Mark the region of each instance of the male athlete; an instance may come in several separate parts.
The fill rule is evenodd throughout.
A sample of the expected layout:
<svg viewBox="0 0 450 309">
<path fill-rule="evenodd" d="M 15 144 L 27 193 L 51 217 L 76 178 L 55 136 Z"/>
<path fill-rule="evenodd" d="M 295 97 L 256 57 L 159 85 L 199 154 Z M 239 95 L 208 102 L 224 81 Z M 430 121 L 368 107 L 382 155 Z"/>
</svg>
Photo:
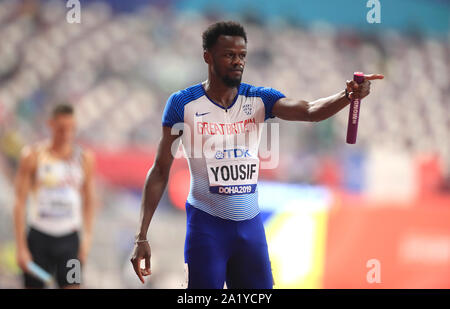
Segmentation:
<svg viewBox="0 0 450 309">
<path fill-rule="evenodd" d="M 72 269 L 66 265 L 70 259 L 78 259 L 81 263 L 85 262 L 91 242 L 94 213 L 94 188 L 93 175 L 94 158 L 91 152 L 74 143 L 75 129 L 76 124 L 73 107 L 65 104 L 55 106 L 48 122 L 51 133 L 51 138 L 31 146 L 24 147 L 16 178 L 14 218 L 17 253 L 17 261 L 24 274 L 24 287 L 29 288 L 44 288 L 44 283 L 29 274 L 28 263 L 32 261 L 49 273 L 56 275 L 56 282 L 60 288 L 79 288 L 79 284 L 67 281 L 67 273 Z M 26 203 L 30 192 L 32 198 L 30 206 L 26 212 Z M 25 214 L 27 214 L 29 231 L 27 235 Z M 81 242 L 79 238 L 79 233 L 83 224 L 83 230 Z"/>
<path fill-rule="evenodd" d="M 329 118 L 348 105 L 353 98 L 363 98 L 369 94 L 370 79 L 382 79 L 383 75 L 366 75 L 364 83 L 359 85 L 352 81 L 347 81 L 346 87 L 337 94 L 311 102 L 287 98 L 280 92 L 272 88 L 255 87 L 241 82 L 247 54 L 247 37 L 242 25 L 232 22 L 220 22 L 210 26 L 203 34 L 204 61 L 208 64 L 208 77 L 206 81 L 175 93 L 168 99 L 162 118 L 162 135 L 153 166 L 148 173 L 143 193 L 140 224 L 131 261 L 138 278 L 144 283 L 143 276 L 150 276 L 150 247 L 146 237 L 149 224 L 166 186 L 174 154 L 171 150 L 173 142 L 180 136 L 189 163 L 191 178 L 190 191 L 186 202 L 187 220 L 187 232 L 185 242 L 185 262 L 187 266 L 188 288 L 223 288 L 225 281 L 228 288 L 273 288 L 271 268 L 264 230 L 258 207 L 257 181 L 259 166 L 258 154 L 259 139 L 252 138 L 252 134 L 260 137 L 260 124 L 269 118 L 277 117 L 285 120 L 317 122 Z M 145 259 L 145 268 L 141 268 L 140 261 Z M 179 134 L 170 133 L 177 127 Z"/>
</svg>

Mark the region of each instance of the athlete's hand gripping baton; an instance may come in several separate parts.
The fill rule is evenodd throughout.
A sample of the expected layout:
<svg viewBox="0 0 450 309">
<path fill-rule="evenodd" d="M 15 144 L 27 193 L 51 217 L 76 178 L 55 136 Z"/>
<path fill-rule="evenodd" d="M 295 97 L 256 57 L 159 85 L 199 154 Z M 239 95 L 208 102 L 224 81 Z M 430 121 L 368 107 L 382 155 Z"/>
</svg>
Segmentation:
<svg viewBox="0 0 450 309">
<path fill-rule="evenodd" d="M 53 279 L 52 276 L 38 265 L 32 261 L 30 261 L 27 265 L 28 272 L 35 277 L 40 280 L 47 286 L 51 285 L 53 283 Z"/>
<path fill-rule="evenodd" d="M 359 119 L 360 107 L 361 99 L 357 98 L 351 100 L 348 122 L 346 142 L 350 144 L 355 144 L 357 135 L 358 123 Z M 364 82 L 364 74 L 361 72 L 354 72 L 354 76 L 353 79 L 356 83 L 361 84 Z"/>
</svg>

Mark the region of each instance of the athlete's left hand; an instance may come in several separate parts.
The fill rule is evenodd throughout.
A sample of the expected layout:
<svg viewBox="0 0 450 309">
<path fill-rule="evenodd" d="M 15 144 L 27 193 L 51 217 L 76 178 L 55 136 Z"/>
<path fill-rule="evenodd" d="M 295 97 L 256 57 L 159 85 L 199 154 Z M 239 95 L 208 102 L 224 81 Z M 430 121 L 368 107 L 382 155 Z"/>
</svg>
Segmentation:
<svg viewBox="0 0 450 309">
<path fill-rule="evenodd" d="M 367 74 L 369 75 L 364 75 L 364 82 L 360 84 L 359 84 L 352 80 L 347 80 L 346 85 L 347 92 L 349 93 L 349 98 L 352 100 L 357 98 L 361 99 L 367 96 L 370 92 L 370 88 L 371 80 L 382 79 L 384 78 L 384 75 L 380 74 Z"/>
<path fill-rule="evenodd" d="M 136 274 L 141 282 L 144 284 L 145 283 L 144 276 L 151 276 L 151 266 L 150 262 L 151 256 L 151 250 L 150 246 L 148 242 L 142 242 L 140 243 L 136 243 L 130 261 L 132 264 Z M 145 260 L 145 268 L 141 268 L 141 260 Z"/>
</svg>

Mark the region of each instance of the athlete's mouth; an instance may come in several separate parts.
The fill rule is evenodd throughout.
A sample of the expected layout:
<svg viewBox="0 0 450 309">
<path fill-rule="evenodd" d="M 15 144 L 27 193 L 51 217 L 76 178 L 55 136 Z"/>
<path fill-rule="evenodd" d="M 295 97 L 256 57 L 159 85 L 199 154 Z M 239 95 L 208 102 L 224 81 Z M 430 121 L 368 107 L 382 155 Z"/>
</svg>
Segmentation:
<svg viewBox="0 0 450 309">
<path fill-rule="evenodd" d="M 229 71 L 235 72 L 239 72 L 242 73 L 243 72 L 243 68 L 241 68 L 237 67 L 239 68 L 234 68 Z"/>
<path fill-rule="evenodd" d="M 230 71 L 234 73 L 238 72 L 242 74 L 243 72 L 243 70 L 239 69 L 234 69 Z"/>
</svg>

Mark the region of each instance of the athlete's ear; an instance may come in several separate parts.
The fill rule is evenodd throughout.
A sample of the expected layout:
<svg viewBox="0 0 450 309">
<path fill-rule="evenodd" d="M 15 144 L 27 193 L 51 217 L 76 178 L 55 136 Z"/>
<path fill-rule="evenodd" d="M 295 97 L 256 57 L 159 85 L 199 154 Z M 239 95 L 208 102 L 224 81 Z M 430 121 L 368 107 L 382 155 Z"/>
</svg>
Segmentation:
<svg viewBox="0 0 450 309">
<path fill-rule="evenodd" d="M 211 62 L 211 54 L 208 50 L 204 50 L 203 58 L 204 58 L 205 63 L 210 64 Z"/>
</svg>

